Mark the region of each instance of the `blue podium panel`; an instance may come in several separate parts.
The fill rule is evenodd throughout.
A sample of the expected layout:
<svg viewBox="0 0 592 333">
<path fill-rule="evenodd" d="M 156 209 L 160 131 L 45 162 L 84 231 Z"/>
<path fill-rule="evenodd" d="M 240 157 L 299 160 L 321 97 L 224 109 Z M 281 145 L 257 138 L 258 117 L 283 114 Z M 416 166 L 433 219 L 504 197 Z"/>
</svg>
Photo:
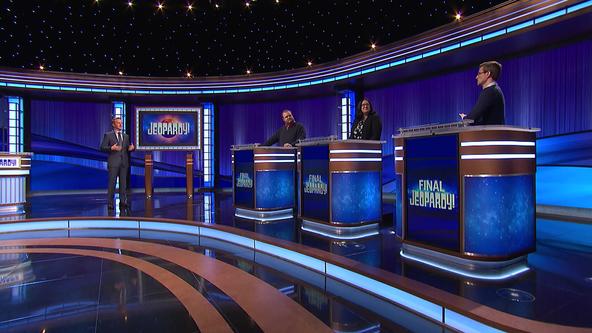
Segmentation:
<svg viewBox="0 0 592 333">
<path fill-rule="evenodd" d="M 465 253 L 482 256 L 510 256 L 534 250 L 535 232 L 534 175 L 509 176 L 464 176 L 464 213 Z"/>
<path fill-rule="evenodd" d="M 406 216 L 406 239 L 435 247 L 456 251 L 460 251 L 460 232 L 458 171 L 459 167 L 458 158 L 458 136 L 454 135 L 448 135 L 434 136 L 406 139 L 405 162 L 406 198 L 405 202 Z"/>
<path fill-rule="evenodd" d="M 302 217 L 316 219 L 322 221 L 329 221 L 329 148 L 326 144 L 322 146 L 303 146 L 301 149 L 301 165 L 302 189 L 301 193 L 302 207 Z"/>
<path fill-rule="evenodd" d="M 274 170 L 272 171 L 256 171 L 256 182 L 257 186 L 256 197 L 256 202 L 257 208 L 270 209 L 278 209 L 286 207 L 293 207 L 294 203 L 295 190 L 294 185 L 294 170 Z"/>
<path fill-rule="evenodd" d="M 236 206 L 247 208 L 254 208 L 254 155 L 252 150 L 238 150 L 234 152 L 234 200 Z"/>
<path fill-rule="evenodd" d="M 380 220 L 381 216 L 381 179 L 380 171 L 360 171 L 358 172 L 336 172 L 332 173 L 331 191 L 332 197 L 331 207 L 332 211 L 332 222 L 336 223 L 351 224 L 356 224 Z"/>
</svg>

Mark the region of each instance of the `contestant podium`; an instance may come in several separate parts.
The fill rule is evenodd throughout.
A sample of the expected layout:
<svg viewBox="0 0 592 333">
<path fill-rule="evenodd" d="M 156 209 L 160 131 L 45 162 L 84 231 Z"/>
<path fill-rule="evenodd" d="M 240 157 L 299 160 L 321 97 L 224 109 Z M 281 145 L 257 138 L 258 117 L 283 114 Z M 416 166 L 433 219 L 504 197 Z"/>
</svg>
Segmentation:
<svg viewBox="0 0 592 333">
<path fill-rule="evenodd" d="M 235 209 L 235 216 L 250 219 L 262 221 L 269 221 L 293 218 L 295 204 L 296 148 L 274 147 L 264 147 L 257 144 L 250 145 L 236 145 L 232 147 L 233 179 L 233 201 Z"/>
<path fill-rule="evenodd" d="M 313 139 L 304 141 L 298 144 L 299 152 L 299 203 L 300 207 L 299 212 L 302 219 L 302 229 L 314 232 L 343 237 L 362 237 L 377 233 L 378 225 L 382 216 L 382 143 L 378 141 L 352 140 L 338 140 L 325 138 L 317 140 Z"/>
<path fill-rule="evenodd" d="M 14 153 L 0 152 L 0 216 L 5 215 L 21 214 L 24 213 L 24 206 L 26 202 L 26 178 L 30 173 L 32 153 Z"/>
<path fill-rule="evenodd" d="M 394 136 L 395 150 L 395 169 L 397 185 L 395 217 L 395 231 L 403 240 L 402 256 L 429 262 L 446 262 L 474 269 L 480 266 L 496 269 L 516 263 L 535 250 L 535 174 L 536 170 L 535 139 L 536 130 L 507 126 L 466 126 L 463 122 L 449 124 L 401 129 L 399 136 Z"/>
</svg>

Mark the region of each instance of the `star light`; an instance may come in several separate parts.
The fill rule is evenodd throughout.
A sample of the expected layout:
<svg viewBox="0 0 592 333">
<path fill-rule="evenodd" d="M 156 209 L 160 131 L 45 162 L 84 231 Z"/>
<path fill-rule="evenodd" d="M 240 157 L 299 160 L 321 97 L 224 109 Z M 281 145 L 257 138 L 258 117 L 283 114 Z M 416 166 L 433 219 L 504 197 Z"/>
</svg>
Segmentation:
<svg viewBox="0 0 592 333">
<path fill-rule="evenodd" d="M 456 18 L 454 19 L 458 21 L 462 20 L 462 14 L 461 12 L 457 12 L 454 17 Z"/>
</svg>

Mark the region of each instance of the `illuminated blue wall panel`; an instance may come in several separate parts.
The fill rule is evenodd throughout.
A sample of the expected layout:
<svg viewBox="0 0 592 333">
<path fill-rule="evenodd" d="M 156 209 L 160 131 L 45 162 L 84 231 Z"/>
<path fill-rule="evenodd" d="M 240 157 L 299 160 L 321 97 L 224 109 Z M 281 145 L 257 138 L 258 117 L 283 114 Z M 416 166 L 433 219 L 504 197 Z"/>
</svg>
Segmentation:
<svg viewBox="0 0 592 333">
<path fill-rule="evenodd" d="M 549 166 L 537 166 L 536 183 L 536 203 L 540 205 L 562 206 L 569 207 L 592 209 L 592 167 Z"/>
<path fill-rule="evenodd" d="M 256 202 L 257 208 L 286 208 L 294 206 L 294 198 L 295 194 L 294 183 L 295 178 L 294 171 L 290 170 L 278 170 L 274 171 L 256 171 L 256 184 L 257 188 L 256 195 Z"/>
<path fill-rule="evenodd" d="M 534 177 L 530 175 L 521 175 L 519 176 L 475 177 L 465 177 L 464 181 L 465 191 L 464 200 L 465 219 L 465 252 L 488 256 L 507 256 L 526 251 L 534 247 L 535 233 Z"/>
<path fill-rule="evenodd" d="M 376 171 L 362 172 L 333 173 L 331 189 L 332 197 L 332 221 L 342 223 L 356 223 L 379 220 L 381 217 L 381 191 L 382 187 L 380 177 L 380 172 Z"/>
</svg>

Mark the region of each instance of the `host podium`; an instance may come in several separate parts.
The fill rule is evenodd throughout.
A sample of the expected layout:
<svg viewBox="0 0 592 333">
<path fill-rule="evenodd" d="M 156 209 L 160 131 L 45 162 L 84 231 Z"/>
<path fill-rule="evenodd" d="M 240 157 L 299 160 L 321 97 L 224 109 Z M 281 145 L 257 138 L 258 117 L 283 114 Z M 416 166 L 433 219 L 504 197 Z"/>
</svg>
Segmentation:
<svg viewBox="0 0 592 333">
<path fill-rule="evenodd" d="M 232 147 L 233 179 L 233 201 L 235 209 L 235 216 L 262 221 L 269 221 L 293 218 L 296 196 L 295 180 L 296 174 L 296 148 L 272 147 L 266 147 L 254 145 L 236 145 Z"/>
<path fill-rule="evenodd" d="M 460 265 L 474 267 L 481 265 L 499 267 L 512 264 L 535 250 L 535 134 L 537 130 L 505 126 L 463 126 L 462 122 L 453 124 L 402 129 L 398 136 L 394 136 L 395 154 L 395 169 L 397 185 L 395 217 L 395 231 L 403 240 L 403 256 L 435 261 L 448 261 Z"/>
<path fill-rule="evenodd" d="M 30 174 L 32 153 L 16 153 L 0 152 L 0 216 L 5 215 L 20 214 L 24 213 L 24 206 L 26 202 L 26 177 Z"/>
<path fill-rule="evenodd" d="M 361 237 L 376 233 L 382 216 L 382 143 L 378 141 L 324 139 L 320 140 L 311 139 L 297 144 L 299 151 L 299 214 L 303 221 L 302 229 L 310 231 L 345 237 Z"/>
</svg>

